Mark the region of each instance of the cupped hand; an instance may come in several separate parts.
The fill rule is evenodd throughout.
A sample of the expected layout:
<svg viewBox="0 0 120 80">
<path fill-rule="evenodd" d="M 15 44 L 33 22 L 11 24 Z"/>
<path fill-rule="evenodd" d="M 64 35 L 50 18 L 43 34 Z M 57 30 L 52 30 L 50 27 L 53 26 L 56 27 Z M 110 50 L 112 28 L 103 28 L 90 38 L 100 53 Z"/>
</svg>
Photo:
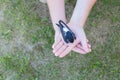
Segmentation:
<svg viewBox="0 0 120 80">
<path fill-rule="evenodd" d="M 53 49 L 53 54 L 54 52 L 55 56 L 64 57 L 65 56 L 72 50 L 79 53 L 84 54 L 85 54 L 91 51 L 91 47 L 90 44 L 89 44 L 87 39 L 83 28 L 81 27 L 75 26 L 69 23 L 70 24 L 67 24 L 71 30 L 75 33 L 76 39 L 74 42 L 75 43 L 70 44 L 72 43 L 68 44 L 66 44 L 62 38 L 61 34 L 59 30 L 55 32 L 55 41 L 52 47 Z"/>
</svg>

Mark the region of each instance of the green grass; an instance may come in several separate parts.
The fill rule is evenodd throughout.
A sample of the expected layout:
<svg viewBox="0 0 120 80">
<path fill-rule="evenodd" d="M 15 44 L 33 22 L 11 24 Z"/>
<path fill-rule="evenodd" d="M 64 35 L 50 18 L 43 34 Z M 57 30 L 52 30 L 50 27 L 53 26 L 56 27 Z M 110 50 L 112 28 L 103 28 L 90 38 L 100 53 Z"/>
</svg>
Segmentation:
<svg viewBox="0 0 120 80">
<path fill-rule="evenodd" d="M 74 52 L 71 52 L 70 54 L 63 58 L 59 58 L 54 56 L 52 52 L 52 48 L 51 47 L 54 40 L 54 31 L 51 23 L 49 18 L 45 16 L 43 17 L 41 14 L 44 9 L 39 1 L 40 0 L 0 0 L 0 11 L 3 11 L 4 15 L 4 20 L 0 22 L 0 80 L 119 80 L 120 78 L 120 49 L 119 51 L 120 45 L 120 14 L 119 16 L 120 10 L 120 1 L 118 0 L 98 0 L 93 9 L 86 23 L 87 28 L 86 26 L 85 30 L 88 38 L 89 38 L 90 42 L 92 45 L 92 52 L 88 54 L 84 55 L 79 54 Z M 71 7 L 71 9 L 67 11 L 67 15 L 68 19 L 71 14 L 74 5 L 75 1 L 66 0 L 66 5 Z M 43 10 L 39 10 L 42 6 Z"/>
</svg>

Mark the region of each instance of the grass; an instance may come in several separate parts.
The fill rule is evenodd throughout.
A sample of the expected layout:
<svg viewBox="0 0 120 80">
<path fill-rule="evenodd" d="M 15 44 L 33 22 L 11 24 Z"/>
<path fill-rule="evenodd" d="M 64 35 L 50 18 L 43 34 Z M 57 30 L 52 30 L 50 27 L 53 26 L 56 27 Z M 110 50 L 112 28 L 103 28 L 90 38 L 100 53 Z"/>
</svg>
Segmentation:
<svg viewBox="0 0 120 80">
<path fill-rule="evenodd" d="M 0 80 L 119 80 L 120 78 L 120 57 L 120 49 L 119 51 L 120 45 L 120 22 L 120 14 L 119 16 L 120 10 L 120 1 L 118 0 L 98 0 L 92 11 L 86 24 L 87 27 L 85 29 L 87 36 L 89 39 L 92 45 L 92 52 L 88 54 L 84 55 L 78 54 L 74 52 L 72 52 L 68 55 L 65 57 L 61 59 L 53 55 L 51 46 L 54 40 L 53 38 L 54 36 L 54 31 L 52 28 L 52 26 L 48 15 L 46 16 L 41 15 L 43 11 L 42 11 L 41 7 L 44 10 L 43 4 L 40 3 L 39 0 L 0 0 L 0 11 L 2 11 L 4 15 L 0 15 Z M 73 8 L 73 4 L 71 4 L 76 2 L 74 1 L 66 0 L 67 9 L 69 5 L 72 8 L 69 10 L 67 10 L 67 17 L 69 18 L 70 15 Z M 5 17 L 4 18 L 1 22 L 1 17 Z"/>
</svg>

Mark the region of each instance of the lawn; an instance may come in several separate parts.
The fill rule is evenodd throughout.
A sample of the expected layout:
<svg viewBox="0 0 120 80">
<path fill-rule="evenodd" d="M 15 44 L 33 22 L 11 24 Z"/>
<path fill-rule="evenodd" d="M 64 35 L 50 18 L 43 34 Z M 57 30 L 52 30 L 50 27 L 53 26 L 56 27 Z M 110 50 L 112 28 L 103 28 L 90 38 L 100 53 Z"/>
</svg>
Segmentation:
<svg viewBox="0 0 120 80">
<path fill-rule="evenodd" d="M 51 46 L 54 41 L 54 30 L 53 30 L 49 15 L 47 6 L 46 4 L 42 4 L 39 0 L 0 0 L 0 80 L 120 80 L 120 1 L 118 0 L 98 0 L 91 12 L 85 26 L 85 30 L 88 38 L 89 39 L 92 46 L 92 52 L 84 55 L 73 52 L 70 53 L 70 54 L 63 58 L 59 58 L 54 56 Z M 70 17 L 75 3 L 75 1 L 70 0 L 66 0 L 66 10 L 68 21 Z"/>
</svg>

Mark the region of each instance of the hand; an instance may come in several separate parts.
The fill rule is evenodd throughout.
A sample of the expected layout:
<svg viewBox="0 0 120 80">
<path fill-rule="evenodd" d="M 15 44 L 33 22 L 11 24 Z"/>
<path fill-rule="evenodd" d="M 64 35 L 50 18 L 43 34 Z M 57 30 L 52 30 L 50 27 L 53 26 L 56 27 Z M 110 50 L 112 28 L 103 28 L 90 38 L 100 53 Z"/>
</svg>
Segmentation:
<svg viewBox="0 0 120 80">
<path fill-rule="evenodd" d="M 79 27 L 75 27 L 71 24 L 68 24 L 68 25 L 73 32 L 75 33 L 76 37 L 77 38 L 73 44 L 66 45 L 64 41 L 63 42 L 62 37 L 59 30 L 56 30 L 55 35 L 55 41 L 53 45 L 53 54 L 54 52 L 56 56 L 63 57 L 66 55 L 72 50 L 76 52 L 84 54 L 90 52 L 91 51 L 90 47 L 91 47 L 88 43 L 87 38 L 86 40 L 86 36 L 84 32 L 83 28 Z"/>
</svg>

